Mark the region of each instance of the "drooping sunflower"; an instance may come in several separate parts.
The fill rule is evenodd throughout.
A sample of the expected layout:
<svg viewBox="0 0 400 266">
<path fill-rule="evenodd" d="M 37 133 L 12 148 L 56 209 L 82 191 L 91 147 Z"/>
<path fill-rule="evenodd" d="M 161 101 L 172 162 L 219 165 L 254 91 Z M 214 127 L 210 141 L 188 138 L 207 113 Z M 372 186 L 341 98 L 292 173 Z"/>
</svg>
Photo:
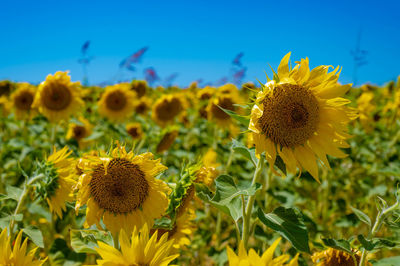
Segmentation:
<svg viewBox="0 0 400 266">
<path fill-rule="evenodd" d="M 65 147 L 57 152 L 55 147 L 53 153 L 48 157 L 46 162 L 41 169 L 44 176 L 44 178 L 40 180 L 40 185 L 38 185 L 36 190 L 42 198 L 46 200 L 52 213 L 55 213 L 58 217 L 62 218 L 62 211 L 66 210 L 65 202 L 74 200 L 73 191 L 74 187 L 76 184 L 76 175 L 74 159 L 68 157 L 72 151 L 68 151 L 68 147 Z"/>
<path fill-rule="evenodd" d="M 35 260 L 35 254 L 38 248 L 37 247 L 33 249 L 27 253 L 28 238 L 25 238 L 21 246 L 22 236 L 22 229 L 18 234 L 13 245 L 13 249 L 10 243 L 11 237 L 8 236 L 7 232 L 7 228 L 4 228 L 0 234 L 0 265 L 4 265 L 27 266 L 38 266 L 42 265 L 46 262 L 47 258 L 43 260 Z"/>
<path fill-rule="evenodd" d="M 238 255 L 236 255 L 232 249 L 228 245 L 227 250 L 229 266 L 240 266 L 244 265 L 251 266 L 270 266 L 268 265 L 280 266 L 284 265 L 291 266 L 298 266 L 298 253 L 289 263 L 290 256 L 286 254 L 280 256 L 276 258 L 273 258 L 274 252 L 279 243 L 282 238 L 278 238 L 262 255 L 261 258 L 254 249 L 250 249 L 248 254 L 244 247 L 244 243 L 240 241 Z"/>
<path fill-rule="evenodd" d="M 126 129 L 127 133 L 131 136 L 133 140 L 141 139 L 143 135 L 143 132 L 142 127 L 140 123 L 130 123 L 126 125 Z"/>
<path fill-rule="evenodd" d="M 174 95 L 164 95 L 156 101 L 152 109 L 152 118 L 159 126 L 164 127 L 169 124 L 173 123 L 175 118 L 185 109 L 185 103 L 184 99 L 181 95 L 178 94 Z"/>
<path fill-rule="evenodd" d="M 74 123 L 70 123 L 69 126 L 66 137 L 68 139 L 75 139 L 78 143 L 80 147 L 83 147 L 88 144 L 88 141 L 84 140 L 92 134 L 92 130 L 93 126 L 88 120 L 83 117 L 80 117 L 79 120 L 80 124 Z"/>
<path fill-rule="evenodd" d="M 12 102 L 16 117 L 19 119 L 25 119 L 31 117 L 33 114 L 32 104 L 35 96 L 35 87 L 28 83 L 19 83 L 17 86 L 17 90 L 12 93 L 11 98 L 11 102 Z"/>
<path fill-rule="evenodd" d="M 311 258 L 312 258 L 313 264 L 314 262 L 316 266 L 349 266 L 358 265 L 361 259 L 360 252 L 355 252 L 354 257 L 354 258 L 348 253 L 343 251 L 331 248 L 328 249 L 320 252 L 318 252 L 314 253 Z M 372 265 L 368 262 L 367 261 L 365 265 Z"/>
<path fill-rule="evenodd" d="M 146 93 L 148 89 L 147 81 L 145 80 L 133 80 L 130 85 L 130 89 L 136 92 L 138 98 L 141 98 L 146 95 Z"/>
<path fill-rule="evenodd" d="M 173 130 L 166 132 L 161 139 L 156 148 L 156 152 L 158 153 L 162 153 L 170 148 L 175 141 L 179 134 L 179 132 L 177 129 L 173 129 Z"/>
<path fill-rule="evenodd" d="M 167 168 L 160 163 L 160 159 L 154 160 L 152 154 L 148 152 L 140 155 L 134 155 L 132 151 L 126 152 L 125 147 L 119 145 L 108 153 L 101 152 L 96 156 L 90 155 L 84 156 L 79 167 L 83 172 L 79 179 L 77 186 L 78 192 L 76 206 L 75 208 L 77 212 L 82 205 L 86 204 L 86 220 L 84 226 L 87 228 L 96 223 L 98 228 L 102 228 L 100 224 L 101 217 L 107 229 L 114 234 L 118 233 L 121 228 L 127 232 L 131 232 L 135 226 L 140 227 L 146 223 L 152 226 L 155 218 L 160 218 L 168 207 L 168 194 L 170 191 L 169 187 L 161 180 L 154 177 Z"/>
<path fill-rule="evenodd" d="M 172 261 L 177 258 L 180 254 L 174 254 L 170 255 L 172 252 L 173 239 L 168 241 L 168 233 L 163 234 L 162 236 L 158 238 L 158 232 L 156 232 L 149 238 L 149 230 L 147 224 L 145 224 L 139 233 L 135 226 L 130 240 L 125 231 L 121 229 L 119 236 L 119 242 L 121 246 L 121 251 L 118 250 L 111 246 L 99 241 L 98 244 L 99 246 L 96 250 L 102 259 L 97 261 L 97 265 L 112 266 L 139 265 L 158 266 L 167 266 Z"/>
<path fill-rule="evenodd" d="M 122 84 L 118 84 L 106 87 L 106 88 L 100 99 L 98 103 L 99 113 L 104 116 L 113 121 L 123 121 L 127 119 L 132 113 L 134 109 L 135 103 L 136 93 L 129 89 L 129 84 L 124 83 Z"/>
<path fill-rule="evenodd" d="M 351 102 L 341 97 L 351 88 L 351 84 L 345 85 L 338 84 L 339 73 L 338 68 L 332 72 L 328 73 L 330 66 L 319 66 L 310 71 L 309 67 L 308 58 L 300 60 L 293 69 L 289 69 L 289 63 L 290 52 L 282 60 L 278 68 L 278 72 L 274 79 L 266 83 L 258 94 L 251 112 L 251 120 L 248 128 L 252 132 L 257 154 L 266 153 L 266 158 L 272 167 L 278 154 L 285 163 L 288 172 L 295 173 L 297 168 L 305 168 L 318 182 L 318 174 L 317 157 L 327 168 L 329 165 L 326 154 L 341 158 L 347 155 L 339 149 L 349 147 L 345 140 L 350 137 L 347 133 L 347 125 L 349 121 L 356 118 L 355 111 L 345 105 Z"/>
<path fill-rule="evenodd" d="M 52 122 L 57 122 L 61 120 L 66 120 L 73 114 L 78 113 L 83 105 L 83 102 L 81 96 L 80 82 L 71 82 L 71 79 L 67 72 L 58 71 L 53 75 L 48 75 L 45 81 L 40 84 L 31 108 L 38 108 L 39 111 Z"/>
</svg>

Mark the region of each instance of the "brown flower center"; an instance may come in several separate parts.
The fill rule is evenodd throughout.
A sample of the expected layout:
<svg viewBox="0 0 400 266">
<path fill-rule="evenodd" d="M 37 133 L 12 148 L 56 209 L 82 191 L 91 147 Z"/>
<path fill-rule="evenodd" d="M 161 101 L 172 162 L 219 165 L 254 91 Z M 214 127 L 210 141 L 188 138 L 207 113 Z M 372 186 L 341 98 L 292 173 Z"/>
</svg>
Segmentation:
<svg viewBox="0 0 400 266">
<path fill-rule="evenodd" d="M 70 104 L 72 100 L 72 96 L 70 91 L 68 87 L 66 85 L 62 84 L 51 83 L 46 85 L 45 86 L 42 93 L 43 99 L 42 101 L 45 107 L 51 110 L 58 111 L 66 109 Z"/>
<path fill-rule="evenodd" d="M 149 190 L 149 185 L 145 177 L 145 173 L 140 170 L 139 166 L 125 159 L 119 158 L 114 158 L 109 163 L 106 170 L 102 164 L 98 165 L 93 172 L 90 184 L 91 193 L 100 208 L 118 214 L 132 212 L 141 206 L 148 196 Z"/>
<path fill-rule="evenodd" d="M 84 137 L 85 137 L 86 130 L 84 126 L 76 125 L 75 125 L 73 129 L 74 137 L 74 138 L 79 140 L 80 139 Z"/>
<path fill-rule="evenodd" d="M 113 111 L 121 111 L 126 106 L 127 102 L 126 95 L 122 92 L 117 90 L 110 93 L 106 96 L 106 104 L 107 108 Z"/>
<path fill-rule="evenodd" d="M 212 104 L 211 109 L 212 114 L 216 119 L 225 120 L 229 119 L 231 117 L 223 111 L 219 106 L 225 109 L 233 111 L 235 110 L 235 106 L 233 105 L 234 103 L 230 97 L 222 97 L 218 99 L 218 104 Z"/>
<path fill-rule="evenodd" d="M 299 85 L 285 84 L 277 85 L 270 94 L 266 96 L 262 103 L 264 108 L 263 114 L 258 123 L 262 129 L 262 132 L 275 143 L 280 145 L 283 147 L 292 147 L 304 144 L 314 133 L 317 129 L 319 118 L 319 104 L 317 100 L 310 90 Z"/>
<path fill-rule="evenodd" d="M 26 92 L 26 91 L 17 96 L 15 99 L 15 105 L 17 109 L 26 111 L 30 110 L 34 97 L 30 92 Z"/>
<path fill-rule="evenodd" d="M 174 119 L 183 109 L 181 102 L 178 98 L 173 98 L 170 100 L 166 99 L 162 102 L 155 108 L 156 115 L 160 121 L 169 121 Z"/>
<path fill-rule="evenodd" d="M 130 127 L 128 130 L 128 134 L 133 138 L 135 139 L 136 138 L 140 137 L 140 133 L 139 128 L 135 127 Z"/>
</svg>

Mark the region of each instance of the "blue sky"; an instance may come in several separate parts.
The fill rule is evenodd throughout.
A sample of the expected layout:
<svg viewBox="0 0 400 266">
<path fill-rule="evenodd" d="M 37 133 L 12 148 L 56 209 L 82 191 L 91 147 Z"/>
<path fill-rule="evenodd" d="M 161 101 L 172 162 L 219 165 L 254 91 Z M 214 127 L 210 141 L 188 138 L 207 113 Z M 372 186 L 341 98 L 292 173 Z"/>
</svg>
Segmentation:
<svg viewBox="0 0 400 266">
<path fill-rule="evenodd" d="M 69 70 L 73 80 L 82 80 L 82 67 L 77 62 L 82 44 L 87 40 L 91 41 L 89 53 L 95 57 L 89 67 L 89 80 L 92 85 L 121 78 L 143 77 L 143 68 L 154 67 L 160 77 L 164 78 L 175 72 L 180 73 L 175 82 L 183 86 L 199 78 L 213 82 L 229 74 L 232 59 L 240 52 L 244 52 L 242 63 L 247 67 L 246 80 L 265 79 L 264 71 L 271 73 L 268 64 L 276 68 L 280 60 L 287 52 L 292 51 L 292 61 L 308 56 L 312 67 L 323 64 L 343 67 L 340 81 L 344 83 L 352 82 L 353 62 L 350 52 L 355 46 L 358 31 L 362 27 L 361 48 L 368 51 L 368 64 L 359 68 L 358 81 L 382 84 L 400 75 L 400 22 L 399 18 L 400 1 L 233 1 L 59 1 L 7 1 L 0 2 L 0 79 L 10 79 L 16 81 L 41 82 L 50 73 L 60 70 Z M 118 62 L 144 46 L 150 46 L 136 72 L 118 72 Z"/>
</svg>

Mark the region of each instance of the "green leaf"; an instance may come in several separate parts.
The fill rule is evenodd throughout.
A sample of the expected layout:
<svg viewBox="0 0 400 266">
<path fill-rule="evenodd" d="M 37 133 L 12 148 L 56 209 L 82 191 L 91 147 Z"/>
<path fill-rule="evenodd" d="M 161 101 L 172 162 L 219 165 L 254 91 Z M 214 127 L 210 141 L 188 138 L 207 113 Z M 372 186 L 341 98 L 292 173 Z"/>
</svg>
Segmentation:
<svg viewBox="0 0 400 266">
<path fill-rule="evenodd" d="M 28 235 L 28 236 L 35 244 L 36 245 L 41 248 L 44 248 L 43 236 L 41 231 L 37 228 L 32 226 L 30 226 L 26 228 L 23 228 L 23 232 Z"/>
<path fill-rule="evenodd" d="M 366 240 L 364 236 L 360 234 L 360 235 L 357 236 L 357 238 L 362 245 L 366 250 L 370 251 L 374 249 L 375 245 L 372 240 Z"/>
<path fill-rule="evenodd" d="M 6 189 L 7 195 L 9 199 L 13 199 L 17 201 L 19 201 L 20 198 L 23 191 L 23 190 L 17 187 L 12 186 L 8 185 L 7 184 Z"/>
<path fill-rule="evenodd" d="M 350 254 L 353 254 L 350 243 L 347 240 L 343 239 L 338 240 L 326 238 L 323 238 L 322 240 L 324 244 L 325 245 L 332 248 L 344 251 Z"/>
<path fill-rule="evenodd" d="M 86 253 L 97 254 L 94 248 L 98 247 L 97 241 L 102 241 L 109 245 L 113 246 L 112 235 L 109 233 L 97 230 L 71 230 L 70 232 L 71 242 L 71 246 L 74 251 L 78 253 Z"/>
<path fill-rule="evenodd" d="M 222 108 L 221 106 L 217 106 L 232 118 L 238 121 L 239 123 L 247 128 L 249 126 L 250 120 L 248 117 L 238 115 L 238 114 L 230 110 Z"/>
<path fill-rule="evenodd" d="M 286 175 L 287 175 L 286 168 L 286 166 L 284 162 L 280 156 L 278 156 L 280 155 L 276 156 L 275 165 L 276 166 Z"/>
<path fill-rule="evenodd" d="M 400 265 L 400 256 L 394 256 L 396 257 L 391 257 L 382 259 L 375 263 L 373 263 L 373 266 L 396 266 Z"/>
<path fill-rule="evenodd" d="M 196 184 L 196 192 L 198 197 L 231 216 L 237 222 L 242 216 L 242 204 L 240 196 L 250 196 L 255 194 L 257 190 L 261 188 L 261 184 L 255 184 L 249 187 L 245 187 L 237 186 L 234 181 L 232 177 L 228 175 L 221 175 L 215 180 L 216 188 L 216 192 L 214 197 L 207 187 L 202 185 Z"/>
<path fill-rule="evenodd" d="M 387 247 L 391 248 L 395 247 L 400 244 L 399 242 L 394 242 L 390 240 L 382 238 L 374 238 L 373 240 L 375 241 L 374 244 L 376 247 L 377 248 L 382 248 Z"/>
<path fill-rule="evenodd" d="M 255 154 L 255 149 L 253 148 L 248 148 L 241 143 L 234 139 L 232 139 L 232 148 L 235 152 L 239 153 L 245 157 L 252 162 L 256 168 L 258 160 Z"/>
<path fill-rule="evenodd" d="M 308 242 L 308 232 L 303 220 L 301 213 L 292 208 L 277 207 L 272 213 L 265 214 L 261 209 L 258 209 L 258 218 L 267 226 L 277 232 L 286 239 L 297 249 L 304 252 L 310 253 L 310 250 Z"/>
<path fill-rule="evenodd" d="M 351 206 L 350 207 L 352 210 L 360 220 L 361 221 L 365 223 L 371 227 L 371 221 L 369 217 L 365 213 L 358 209 Z"/>
</svg>

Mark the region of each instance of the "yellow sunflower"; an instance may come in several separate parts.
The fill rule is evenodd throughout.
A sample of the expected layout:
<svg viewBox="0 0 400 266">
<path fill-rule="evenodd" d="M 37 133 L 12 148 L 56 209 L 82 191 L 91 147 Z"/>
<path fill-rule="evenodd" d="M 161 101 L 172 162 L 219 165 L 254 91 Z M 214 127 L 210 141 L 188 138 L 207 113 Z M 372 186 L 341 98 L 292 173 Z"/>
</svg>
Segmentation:
<svg viewBox="0 0 400 266">
<path fill-rule="evenodd" d="M 208 121 L 209 120 L 215 121 L 219 126 L 224 127 L 229 127 L 232 123 L 231 117 L 220 108 L 221 107 L 228 110 L 233 111 L 238 113 L 241 110 L 234 104 L 239 104 L 241 101 L 238 93 L 231 93 L 227 91 L 223 90 L 223 92 L 217 92 L 216 96 L 211 99 L 208 104 L 206 108 Z"/>
<path fill-rule="evenodd" d="M 72 151 L 68 151 L 68 147 L 65 147 L 57 152 L 55 148 L 53 152 L 47 159 L 47 166 L 50 167 L 45 176 L 46 180 L 47 188 L 44 196 L 49 206 L 51 212 L 55 213 L 58 217 L 62 218 L 62 211 L 66 210 L 65 202 L 74 200 L 73 190 L 76 183 L 75 179 L 76 179 L 75 163 L 73 158 L 68 158 Z"/>
<path fill-rule="evenodd" d="M 359 116 L 360 122 L 366 131 L 371 131 L 373 128 L 373 114 L 376 108 L 377 107 L 373 104 L 374 94 L 373 92 L 365 92 L 361 94 L 361 95 L 357 100 L 357 107 L 359 112 Z"/>
<path fill-rule="evenodd" d="M 184 98 L 180 95 L 164 95 L 156 101 L 153 107 L 152 112 L 152 118 L 159 126 L 164 127 L 169 124 L 173 123 L 175 118 L 185 109 L 185 103 Z"/>
<path fill-rule="evenodd" d="M 202 162 L 203 166 L 199 169 L 196 175 L 196 178 L 195 182 L 202 183 L 206 185 L 207 186 L 211 186 L 216 177 L 219 175 L 219 171 L 216 168 L 220 165 L 217 161 L 217 154 L 213 149 L 209 149 L 203 157 Z"/>
<path fill-rule="evenodd" d="M 224 95 L 225 94 L 237 94 L 239 93 L 238 89 L 235 84 L 228 83 L 223 85 L 218 88 L 217 93 Z"/>
<path fill-rule="evenodd" d="M 107 229 L 114 234 L 118 233 L 121 228 L 127 232 L 131 232 L 135 226 L 140 227 L 146 223 L 151 226 L 156 218 L 160 218 L 164 213 L 168 206 L 168 194 L 170 191 L 169 187 L 161 180 L 154 177 L 167 168 L 160 163 L 160 159 L 153 161 L 153 154 L 147 153 L 135 156 L 132 151 L 127 153 L 124 147 L 119 145 L 107 154 L 102 152 L 96 156 L 88 155 L 83 158 L 79 167 L 84 172 L 80 177 L 77 187 L 78 191 L 76 206 L 75 208 L 77 212 L 82 205 L 86 204 L 86 220 L 84 226 L 87 228 L 96 223 L 98 228 L 102 228 L 100 222 L 101 217 Z"/>
<path fill-rule="evenodd" d="M 31 117 L 33 114 L 32 104 L 35 96 L 35 87 L 28 83 L 19 83 L 17 86 L 17 90 L 12 93 L 11 97 L 11 101 L 13 105 L 15 112 L 15 114 L 18 119 L 22 119 Z"/>
<path fill-rule="evenodd" d="M 318 174 L 317 157 L 327 168 L 329 165 L 326 154 L 341 158 L 347 156 L 338 148 L 345 148 L 349 147 L 345 140 L 350 137 L 347 133 L 347 125 L 349 121 L 356 118 L 355 111 L 346 106 L 350 101 L 341 97 L 351 88 L 351 84 L 345 85 L 338 84 L 339 73 L 338 68 L 332 72 L 328 73 L 329 66 L 319 66 L 310 71 L 309 67 L 308 58 L 302 60 L 291 70 L 288 65 L 290 54 L 289 52 L 282 60 L 278 68 L 278 72 L 274 80 L 270 81 L 263 86 L 261 91 L 257 94 L 257 98 L 251 112 L 251 120 L 248 128 L 252 132 L 257 154 L 264 152 L 269 163 L 273 167 L 277 154 L 282 158 L 289 172 L 295 173 L 297 168 L 305 168 L 318 182 Z"/>
<path fill-rule="evenodd" d="M 204 88 L 197 91 L 197 98 L 200 100 L 208 100 L 212 98 L 216 92 L 216 88 L 209 86 L 204 87 Z"/>
<path fill-rule="evenodd" d="M 85 146 L 90 142 L 85 140 L 85 138 L 89 137 L 92 133 L 93 126 L 88 120 L 83 117 L 81 117 L 77 120 L 79 120 L 80 124 L 74 123 L 70 123 L 69 126 L 66 137 L 68 139 L 75 139 L 78 143 L 80 147 L 84 147 Z"/>
<path fill-rule="evenodd" d="M 228 245 L 227 250 L 229 266 L 271 266 L 269 265 L 278 266 L 286 265 L 289 266 L 298 266 L 298 253 L 289 263 L 290 256 L 286 254 L 280 256 L 276 258 L 273 258 L 274 253 L 276 248 L 280 242 L 281 238 L 279 238 L 262 254 L 261 258 L 253 249 L 250 249 L 248 254 L 244 247 L 244 243 L 240 241 L 238 255 L 236 255 L 232 249 Z"/>
<path fill-rule="evenodd" d="M 141 139 L 143 136 L 143 132 L 142 127 L 140 123 L 130 123 L 126 125 L 126 129 L 127 133 L 131 136 L 133 140 Z"/>
<path fill-rule="evenodd" d="M 10 81 L 6 80 L 2 80 L 4 81 L 0 81 L 0 97 L 3 96 L 7 96 L 11 94 L 9 93 L 11 93 L 13 89 L 13 85 Z"/>
<path fill-rule="evenodd" d="M 138 98 L 141 98 L 146 95 L 146 93 L 148 89 L 147 81 L 145 80 L 133 80 L 130 85 L 130 89 L 136 92 Z"/>
<path fill-rule="evenodd" d="M 170 148 L 175 141 L 179 134 L 179 131 L 175 129 L 165 133 L 162 138 L 158 144 L 156 148 L 156 152 L 158 153 L 162 153 Z"/>
<path fill-rule="evenodd" d="M 355 261 L 353 260 L 356 260 L 356 265 L 358 265 L 361 259 L 360 252 L 356 252 L 354 255 L 354 259 L 349 253 L 339 250 L 333 249 L 334 248 L 329 248 L 329 249 L 319 252 L 314 253 L 311 258 L 312 258 L 313 264 L 314 262 L 316 266 L 351 266 L 355 265 Z M 365 265 L 372 265 L 368 262 L 367 261 Z"/>
<path fill-rule="evenodd" d="M 37 247 L 33 249 L 27 253 L 28 238 L 25 238 L 21 246 L 22 236 L 22 229 L 18 234 L 13 245 L 13 249 L 10 243 L 11 238 L 7 234 L 7 228 L 4 228 L 0 234 L 0 265 L 25 266 L 39 266 L 46 262 L 47 258 L 43 260 L 35 260 L 35 254 L 38 248 Z"/>
<path fill-rule="evenodd" d="M 80 82 L 71 82 L 71 79 L 67 72 L 58 71 L 53 75 L 48 75 L 45 81 L 40 84 L 31 108 L 38 108 L 39 111 L 52 122 L 57 122 L 61 120 L 67 120 L 73 114 L 78 113 L 83 105 L 83 102 L 81 96 Z"/>
<path fill-rule="evenodd" d="M 138 114 L 142 115 L 146 115 L 150 109 L 152 104 L 152 100 L 149 98 L 145 96 L 144 96 L 140 98 L 135 106 L 135 112 Z"/>
<path fill-rule="evenodd" d="M 158 238 L 158 234 L 156 231 L 149 239 L 149 230 L 146 224 L 145 224 L 140 232 L 137 231 L 136 226 L 133 232 L 131 239 L 129 239 L 124 230 L 121 230 L 119 237 L 119 242 L 121 246 L 121 251 L 118 250 L 111 246 L 99 241 L 98 243 L 99 247 L 96 250 L 102 259 L 97 261 L 97 265 L 112 266 L 120 266 L 133 265 L 138 266 L 142 265 L 155 266 L 166 266 L 180 255 L 176 254 L 171 255 L 173 242 L 172 240 L 168 241 L 168 233 L 164 234 Z"/>
<path fill-rule="evenodd" d="M 119 84 L 106 87 L 106 88 L 100 99 L 98 103 L 99 109 L 99 113 L 104 116 L 113 121 L 121 121 L 125 120 L 130 116 L 131 116 L 134 109 L 135 103 L 136 93 L 129 89 L 129 84 L 123 83 L 125 84 Z"/>
<path fill-rule="evenodd" d="M 8 116 L 10 114 L 12 106 L 12 104 L 8 98 L 4 95 L 2 96 L 0 96 L 0 115 L 2 115 L 4 117 Z"/>
</svg>

